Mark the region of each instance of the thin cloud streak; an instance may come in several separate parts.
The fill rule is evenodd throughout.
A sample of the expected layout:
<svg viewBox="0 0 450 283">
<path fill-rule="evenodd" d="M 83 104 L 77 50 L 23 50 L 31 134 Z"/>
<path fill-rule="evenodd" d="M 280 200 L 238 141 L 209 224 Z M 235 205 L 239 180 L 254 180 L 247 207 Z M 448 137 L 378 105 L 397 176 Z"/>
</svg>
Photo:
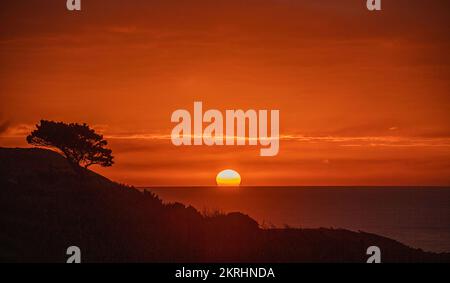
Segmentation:
<svg viewBox="0 0 450 283">
<path fill-rule="evenodd" d="M 450 146 L 450 138 L 421 138 L 413 137 L 391 136 L 355 136 L 351 137 L 345 136 L 346 137 L 338 136 L 314 136 L 292 135 L 280 135 L 279 139 L 282 141 L 290 141 L 308 143 L 342 143 L 341 146 L 349 146 L 347 147 L 356 146 L 418 146 L 422 147 L 427 146 Z M 129 139 L 142 140 L 171 140 L 171 135 L 155 134 L 141 134 L 119 135 L 112 135 L 105 135 L 106 138 L 113 139 L 120 139 L 125 140 Z M 237 140 L 253 140 L 256 138 L 251 138 L 239 136 L 216 136 L 219 139 L 233 138 Z M 193 139 L 197 136 L 194 135 L 184 135 L 185 138 L 187 136 Z M 271 138 L 263 138 L 265 140 Z"/>
<path fill-rule="evenodd" d="M 441 138 L 437 137 L 433 138 L 411 137 L 405 136 L 310 136 L 295 134 L 285 134 L 279 136 L 280 141 L 307 143 L 333 143 L 345 147 L 360 147 L 364 146 L 377 147 L 450 147 L 450 138 Z M 137 140 L 160 141 L 170 141 L 172 136 L 168 134 L 148 133 L 125 133 L 121 134 L 111 133 L 104 134 L 105 139 L 118 140 Z M 32 131 L 35 126 L 27 124 L 21 124 L 16 126 L 6 128 L 0 135 L 1 138 L 24 138 Z M 217 136 L 218 139 L 222 139 L 233 138 L 237 140 L 243 140 L 248 141 L 256 139 L 253 138 L 239 136 Z M 196 137 L 195 135 L 184 135 L 192 139 Z M 263 140 L 268 140 L 271 138 L 263 138 Z"/>
</svg>

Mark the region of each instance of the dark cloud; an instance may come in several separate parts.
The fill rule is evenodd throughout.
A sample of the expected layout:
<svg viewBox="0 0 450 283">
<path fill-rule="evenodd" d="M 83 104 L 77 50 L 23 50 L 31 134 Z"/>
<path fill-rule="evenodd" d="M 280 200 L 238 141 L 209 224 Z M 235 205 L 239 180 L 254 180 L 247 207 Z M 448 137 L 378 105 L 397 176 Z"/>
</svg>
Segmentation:
<svg viewBox="0 0 450 283">
<path fill-rule="evenodd" d="M 236 31 L 254 37 L 277 40 L 279 42 L 282 38 L 297 39 L 326 37 L 344 39 L 376 37 L 403 38 L 424 38 L 448 41 L 450 32 L 449 17 L 450 2 L 446 0 L 425 1 L 419 0 L 406 0 L 384 1 L 382 13 L 372 14 L 365 9 L 365 0 L 342 1 L 330 0 L 313 1 L 309 0 L 290 1 L 286 0 L 215 0 L 170 1 L 164 0 L 145 1 L 141 0 L 130 0 L 125 2 L 120 0 L 97 0 L 83 1 L 83 11 L 77 14 L 66 11 L 65 0 L 32 0 L 28 1 L 9 1 L 3 5 L 0 11 L 0 24 L 3 28 L 0 38 L 14 38 L 28 36 L 85 32 L 94 29 L 108 30 L 127 34 L 141 29 L 176 32 L 185 35 L 195 31 L 197 35 L 203 32 L 233 36 Z"/>
<path fill-rule="evenodd" d="M 10 125 L 9 121 L 1 121 L 0 124 L 0 134 L 1 134 L 5 133 L 8 129 Z"/>
</svg>

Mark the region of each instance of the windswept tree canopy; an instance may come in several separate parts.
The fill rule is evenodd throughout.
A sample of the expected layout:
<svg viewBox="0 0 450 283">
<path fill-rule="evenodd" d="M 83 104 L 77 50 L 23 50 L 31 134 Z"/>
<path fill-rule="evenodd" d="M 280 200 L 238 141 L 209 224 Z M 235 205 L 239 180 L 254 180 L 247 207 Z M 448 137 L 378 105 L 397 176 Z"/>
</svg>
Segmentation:
<svg viewBox="0 0 450 283">
<path fill-rule="evenodd" d="M 104 137 L 98 134 L 86 124 L 56 122 L 52 121 L 42 120 L 36 125 L 37 129 L 32 132 L 27 138 L 27 142 L 32 145 L 55 148 L 60 151 L 71 163 L 75 165 L 87 167 L 96 164 L 106 167 L 112 166 L 113 162 L 112 150 L 106 148 L 108 142 L 102 138 Z"/>
</svg>

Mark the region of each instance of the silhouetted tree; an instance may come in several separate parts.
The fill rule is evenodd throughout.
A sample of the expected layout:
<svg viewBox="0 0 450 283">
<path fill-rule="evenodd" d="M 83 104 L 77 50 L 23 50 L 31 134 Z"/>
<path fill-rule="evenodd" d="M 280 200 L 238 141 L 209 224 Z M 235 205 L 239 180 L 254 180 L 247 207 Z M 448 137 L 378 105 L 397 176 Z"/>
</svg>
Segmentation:
<svg viewBox="0 0 450 283">
<path fill-rule="evenodd" d="M 86 124 L 56 122 L 52 121 L 42 120 L 36 125 L 37 129 L 32 132 L 27 138 L 27 142 L 32 145 L 56 148 L 67 158 L 70 163 L 74 165 L 87 167 L 96 164 L 106 167 L 110 167 L 113 163 L 112 151 L 106 147 L 108 142 L 102 138 L 104 137 L 98 134 Z"/>
</svg>

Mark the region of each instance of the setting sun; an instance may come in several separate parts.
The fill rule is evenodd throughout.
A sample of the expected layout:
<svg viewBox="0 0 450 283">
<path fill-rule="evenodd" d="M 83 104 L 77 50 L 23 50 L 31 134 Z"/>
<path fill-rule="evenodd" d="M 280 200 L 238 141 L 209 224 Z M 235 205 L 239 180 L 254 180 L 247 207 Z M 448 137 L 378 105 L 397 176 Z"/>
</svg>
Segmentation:
<svg viewBox="0 0 450 283">
<path fill-rule="evenodd" d="M 220 172 L 216 177 L 216 182 L 218 186 L 239 186 L 241 182 L 241 177 L 239 173 L 233 170 L 229 169 Z"/>
</svg>

